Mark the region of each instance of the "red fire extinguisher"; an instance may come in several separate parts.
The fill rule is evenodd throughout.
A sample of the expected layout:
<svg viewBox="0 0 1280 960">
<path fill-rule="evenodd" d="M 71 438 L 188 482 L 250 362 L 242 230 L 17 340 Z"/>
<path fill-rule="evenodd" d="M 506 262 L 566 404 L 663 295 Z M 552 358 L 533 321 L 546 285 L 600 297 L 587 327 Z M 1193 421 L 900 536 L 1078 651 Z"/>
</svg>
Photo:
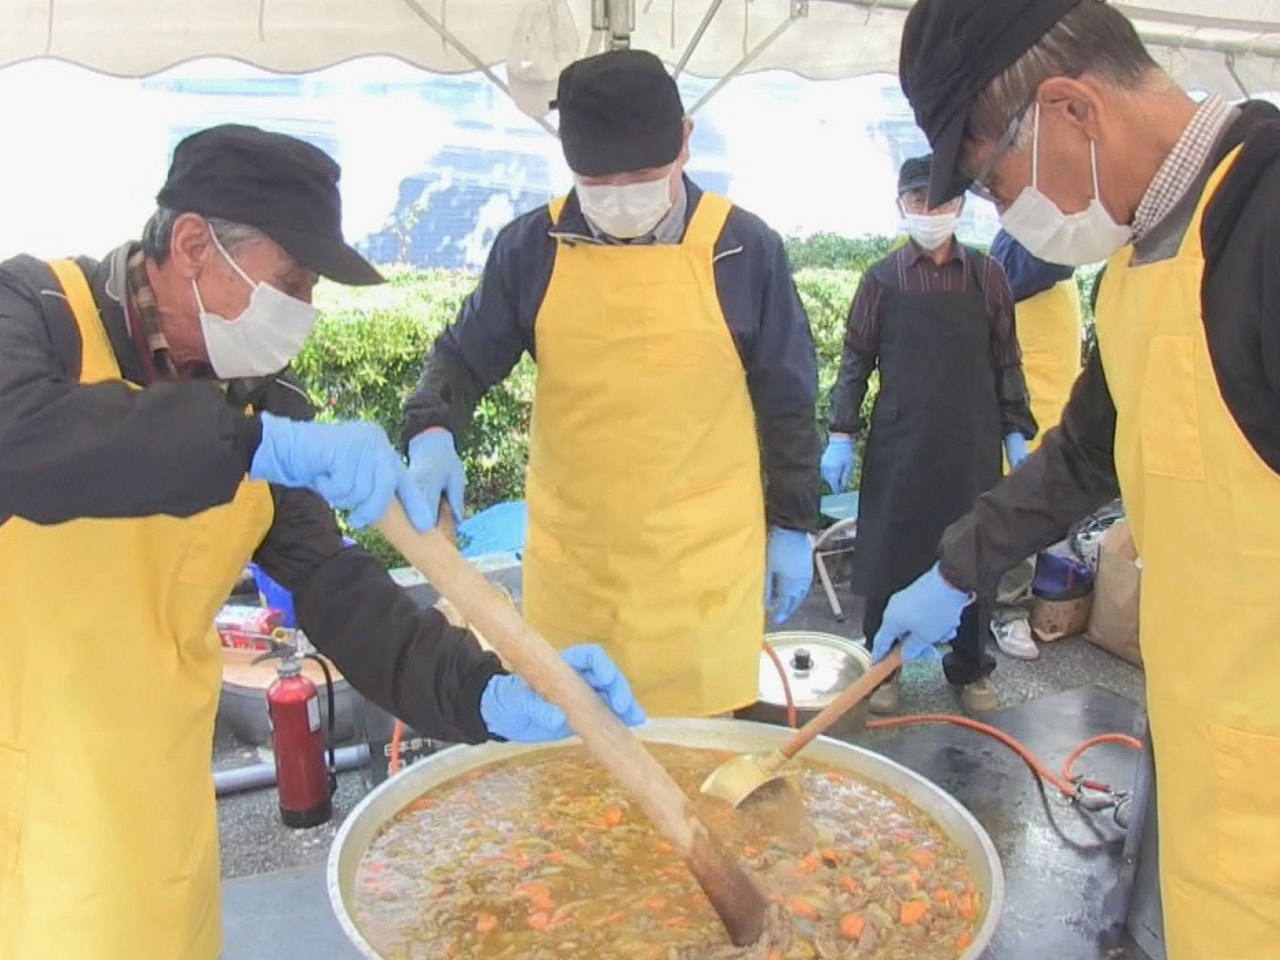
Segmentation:
<svg viewBox="0 0 1280 960">
<path fill-rule="evenodd" d="M 314 827 L 332 818 L 332 797 L 337 787 L 337 771 L 334 748 L 335 703 L 332 678 L 327 662 L 314 654 L 304 655 L 319 664 L 325 676 L 328 712 L 328 765 L 325 757 L 326 737 L 322 734 L 318 690 L 315 684 L 302 675 L 300 660 L 292 647 L 281 645 L 255 659 L 255 663 L 278 658 L 277 678 L 266 693 L 276 771 L 280 814 L 285 825 L 295 828 Z"/>
</svg>

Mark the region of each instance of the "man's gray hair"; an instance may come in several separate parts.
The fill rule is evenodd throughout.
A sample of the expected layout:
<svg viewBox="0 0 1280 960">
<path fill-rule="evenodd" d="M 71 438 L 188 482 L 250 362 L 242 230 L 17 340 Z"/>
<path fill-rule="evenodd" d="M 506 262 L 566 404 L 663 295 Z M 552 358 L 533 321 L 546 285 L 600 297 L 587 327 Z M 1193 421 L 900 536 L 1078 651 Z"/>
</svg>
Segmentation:
<svg viewBox="0 0 1280 960">
<path fill-rule="evenodd" d="M 1143 44 L 1132 23 L 1109 3 L 1098 0 L 1083 0 L 1049 30 L 1042 39 L 986 88 L 975 100 L 965 131 L 966 140 L 1000 141 L 1016 120 L 1023 119 L 1041 84 L 1053 77 L 1076 77 L 1092 72 L 1118 88 L 1132 90 L 1147 82 L 1159 68 Z M 1025 146 L 1024 138 L 1030 136 L 1031 124 L 1023 122 L 1017 145 Z"/>
<path fill-rule="evenodd" d="M 141 241 L 144 254 L 151 260 L 162 265 L 169 259 L 174 227 L 183 212 L 161 207 L 149 219 L 143 230 Z M 233 255 L 247 243 L 265 236 L 256 228 L 217 218 L 205 218 L 217 240 L 229 254 Z"/>
</svg>

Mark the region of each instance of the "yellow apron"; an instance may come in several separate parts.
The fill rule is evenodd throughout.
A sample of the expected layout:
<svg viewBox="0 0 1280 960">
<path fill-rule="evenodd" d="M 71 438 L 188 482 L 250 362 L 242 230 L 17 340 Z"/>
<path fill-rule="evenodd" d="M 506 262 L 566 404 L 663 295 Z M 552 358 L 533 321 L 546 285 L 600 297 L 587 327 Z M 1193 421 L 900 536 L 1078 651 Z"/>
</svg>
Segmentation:
<svg viewBox="0 0 1280 960">
<path fill-rule="evenodd" d="M 1056 426 L 1081 368 L 1082 320 L 1078 289 L 1074 279 L 1068 279 L 1017 304 L 1016 309 L 1017 334 L 1022 353 L 1024 374 L 1030 398 L 1031 409 L 1039 428 L 1037 437 L 1028 443 L 1028 451 L 1034 450 L 1047 431 Z"/>
<path fill-rule="evenodd" d="M 720 307 L 713 275 L 713 248 L 731 208 L 727 199 L 705 193 L 680 245 L 611 246 L 560 238 L 550 285 L 536 321 L 537 379 L 527 491 L 529 526 L 523 573 L 524 611 L 530 622 L 556 646 L 600 642 L 629 678 L 640 702 L 651 716 L 703 716 L 732 710 L 756 701 L 763 622 L 765 527 L 760 457 L 745 372 Z M 563 200 L 551 207 L 552 223 L 558 221 Z"/>
<path fill-rule="evenodd" d="M 1161 876 L 1165 931 L 1169 960 L 1273 960 L 1280 955 L 1280 716 L 1280 479 L 1249 446 L 1222 398 L 1209 355 L 1201 310 L 1202 252 L 1199 234 L 1204 208 L 1236 156 L 1232 155 L 1212 176 L 1175 259 L 1131 266 L 1132 248 L 1119 252 L 1108 266 L 1098 305 L 1098 334 L 1106 375 L 1118 411 L 1115 456 L 1125 504 L 1143 564 L 1140 620 L 1158 784 Z"/>
<path fill-rule="evenodd" d="M 219 861 L 210 755 L 222 662 L 212 619 L 273 519 L 268 485 L 245 481 L 233 502 L 187 519 L 159 516 L 136 519 L 82 519 L 44 527 L 14 517 L 0 525 L 0 955 L 5 960 L 209 960 L 220 954 Z M 74 263 L 51 264 L 73 309 L 82 342 L 82 385 L 122 378 L 86 281 Z"/>
</svg>

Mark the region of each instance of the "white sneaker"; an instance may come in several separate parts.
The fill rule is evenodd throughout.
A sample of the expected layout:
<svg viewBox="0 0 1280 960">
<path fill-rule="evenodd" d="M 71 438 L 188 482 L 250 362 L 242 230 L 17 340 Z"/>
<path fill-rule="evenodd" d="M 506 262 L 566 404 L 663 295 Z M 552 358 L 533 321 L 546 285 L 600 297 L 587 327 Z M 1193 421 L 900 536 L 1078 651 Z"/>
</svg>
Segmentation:
<svg viewBox="0 0 1280 960">
<path fill-rule="evenodd" d="M 1019 619 L 1004 623 L 991 622 L 991 631 L 999 648 L 1008 656 L 1023 660 L 1034 660 L 1040 656 L 1040 651 L 1032 635 L 1028 619 Z"/>
</svg>

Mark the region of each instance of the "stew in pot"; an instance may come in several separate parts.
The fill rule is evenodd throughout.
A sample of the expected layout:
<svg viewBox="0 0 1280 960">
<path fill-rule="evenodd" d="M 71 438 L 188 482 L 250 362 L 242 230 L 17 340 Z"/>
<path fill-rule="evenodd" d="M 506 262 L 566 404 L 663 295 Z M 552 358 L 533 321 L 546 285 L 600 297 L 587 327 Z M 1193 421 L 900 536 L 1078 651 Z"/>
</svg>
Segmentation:
<svg viewBox="0 0 1280 960">
<path fill-rule="evenodd" d="M 927 815 L 903 800 L 833 768 L 806 762 L 790 785 L 766 791 L 737 811 L 696 792 L 705 775 L 733 754 L 653 743 L 649 747 L 695 803 L 699 816 L 744 862 L 774 904 L 765 940 L 750 949 L 730 946 L 718 919 L 676 853 L 607 773 L 578 746 L 496 762 L 431 791 L 402 811 L 372 843 L 358 870 L 355 915 L 365 938 L 388 960 L 424 960 L 439 957 L 484 960 L 603 960 L 815 960 L 956 960 L 968 947 L 983 906 L 963 855 Z"/>
</svg>

